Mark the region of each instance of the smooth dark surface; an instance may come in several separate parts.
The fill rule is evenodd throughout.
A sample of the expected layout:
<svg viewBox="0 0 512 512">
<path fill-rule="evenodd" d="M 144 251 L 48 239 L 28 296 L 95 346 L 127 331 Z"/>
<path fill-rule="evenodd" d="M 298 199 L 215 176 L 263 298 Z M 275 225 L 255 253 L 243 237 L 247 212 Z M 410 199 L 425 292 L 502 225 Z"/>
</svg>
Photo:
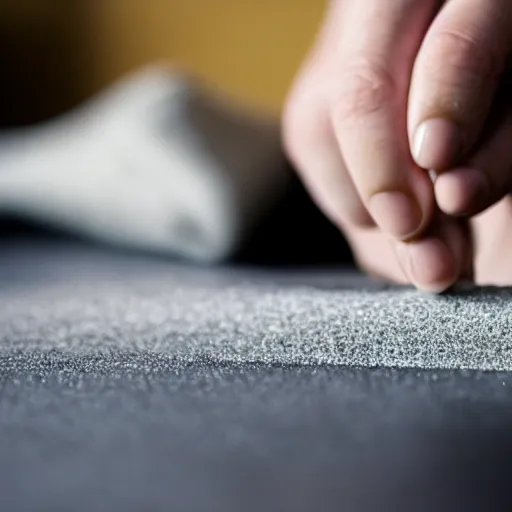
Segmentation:
<svg viewBox="0 0 512 512">
<path fill-rule="evenodd" d="M 0 264 L 0 511 L 136 511 L 140 510 L 205 511 L 450 511 L 511 510 L 512 438 L 511 373 L 458 370 L 390 369 L 360 368 L 356 352 L 340 351 L 347 362 L 353 355 L 354 367 L 326 364 L 322 354 L 336 355 L 334 339 L 352 343 L 355 337 L 380 332 L 372 328 L 381 324 L 384 333 L 399 333 L 392 324 L 400 315 L 423 322 L 415 312 L 446 307 L 409 291 L 388 289 L 347 273 L 263 273 L 234 269 L 196 269 L 158 260 L 130 257 L 64 241 L 37 239 L 17 239 L 3 245 Z M 490 357 L 494 335 L 503 364 L 507 364 L 509 291 L 468 292 L 446 302 L 459 316 L 439 317 L 450 329 L 465 325 L 464 311 L 478 317 L 482 337 L 474 336 L 472 345 L 452 334 L 443 346 L 450 353 L 434 360 L 429 336 L 410 340 L 433 357 L 419 361 L 485 362 L 490 359 L 475 357 L 475 346 Z M 309 352 L 294 341 L 313 334 L 323 345 Z M 349 322 L 353 304 L 366 310 L 363 322 Z M 395 339 L 398 346 L 407 347 L 405 336 L 424 331 L 408 329 Z M 400 309 L 392 318 L 378 312 L 391 304 Z M 287 337 L 292 341 L 289 346 L 271 344 Z M 487 327 L 497 324 L 501 329 L 488 332 Z M 253 360 L 267 353 L 267 362 Z M 296 357 L 304 364 L 289 364 Z M 216 305 L 204 312 L 204 304 Z"/>
<path fill-rule="evenodd" d="M 0 424 L 0 509 L 5 510 L 69 510 L 284 511 L 339 510 L 352 511 L 511 510 L 509 489 L 512 460 L 510 389 L 512 377 L 503 375 L 309 368 L 227 367 L 210 362 L 186 367 L 161 355 L 123 353 L 79 358 L 57 352 L 28 356 L 19 354 L 2 357 Z"/>
</svg>

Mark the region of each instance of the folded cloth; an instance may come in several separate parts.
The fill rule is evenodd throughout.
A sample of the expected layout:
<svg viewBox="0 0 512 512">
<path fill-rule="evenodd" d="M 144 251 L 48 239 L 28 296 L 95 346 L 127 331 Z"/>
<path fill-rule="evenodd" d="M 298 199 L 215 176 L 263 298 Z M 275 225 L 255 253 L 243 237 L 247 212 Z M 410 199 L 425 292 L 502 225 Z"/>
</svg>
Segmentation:
<svg viewBox="0 0 512 512">
<path fill-rule="evenodd" d="M 237 250 L 247 233 L 277 200 L 284 189 L 289 173 L 281 149 L 278 123 L 274 120 L 239 107 L 216 93 L 206 91 L 200 84 L 165 66 L 153 66 L 131 75 L 76 110 L 46 124 L 4 134 L 0 138 L 0 212 L 21 216 L 109 243 L 170 254 L 205 262 L 222 260 Z"/>
</svg>

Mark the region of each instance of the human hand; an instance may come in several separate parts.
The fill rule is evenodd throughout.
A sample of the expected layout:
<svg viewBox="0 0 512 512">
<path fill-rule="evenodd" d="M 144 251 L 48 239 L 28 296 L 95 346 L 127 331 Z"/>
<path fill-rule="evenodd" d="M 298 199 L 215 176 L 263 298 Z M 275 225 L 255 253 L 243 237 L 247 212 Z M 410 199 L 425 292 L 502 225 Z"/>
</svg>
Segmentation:
<svg viewBox="0 0 512 512">
<path fill-rule="evenodd" d="M 346 0 L 333 2 L 322 32 L 291 94 L 285 114 L 284 133 L 288 150 L 314 197 L 325 212 L 347 235 L 363 267 L 388 279 L 411 282 L 424 289 L 440 292 L 461 277 L 471 275 L 473 258 L 468 222 L 453 217 L 476 214 L 503 197 L 510 190 L 512 158 L 506 149 L 512 128 L 509 115 L 502 116 L 492 131 L 488 129 L 489 110 L 495 103 L 510 46 L 512 8 L 506 0 L 452 0 L 441 7 L 442 2 L 431 0 L 395 0 L 391 2 Z M 434 187 L 425 169 L 436 169 L 439 174 Z M 478 187 L 491 189 L 484 196 Z"/>
</svg>

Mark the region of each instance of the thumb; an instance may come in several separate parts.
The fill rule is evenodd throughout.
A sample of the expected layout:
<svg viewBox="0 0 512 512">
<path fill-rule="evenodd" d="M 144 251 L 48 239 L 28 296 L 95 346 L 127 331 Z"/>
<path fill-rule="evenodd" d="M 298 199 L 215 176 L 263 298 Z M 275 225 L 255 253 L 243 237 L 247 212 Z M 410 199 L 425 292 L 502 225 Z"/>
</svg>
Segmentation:
<svg viewBox="0 0 512 512">
<path fill-rule="evenodd" d="M 409 100 L 408 123 L 412 154 L 418 165 L 426 169 L 444 170 L 452 167 L 472 149 L 484 126 L 497 89 L 500 78 L 505 69 L 512 42 L 512 2 L 508 0 L 453 0 L 447 2 L 434 21 L 418 54 L 413 73 Z"/>
</svg>

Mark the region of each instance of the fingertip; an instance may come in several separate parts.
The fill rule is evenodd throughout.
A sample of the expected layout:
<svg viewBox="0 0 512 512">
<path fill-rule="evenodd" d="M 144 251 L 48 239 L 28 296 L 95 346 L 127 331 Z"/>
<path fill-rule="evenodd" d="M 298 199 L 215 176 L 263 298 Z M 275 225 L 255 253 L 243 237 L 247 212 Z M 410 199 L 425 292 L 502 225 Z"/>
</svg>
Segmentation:
<svg viewBox="0 0 512 512">
<path fill-rule="evenodd" d="M 422 223 L 423 214 L 416 200 L 408 194 L 400 191 L 388 191 L 378 193 L 371 197 L 368 206 L 370 212 L 375 221 L 383 231 L 399 239 L 407 239 L 413 236 L 418 230 Z"/>
<path fill-rule="evenodd" d="M 430 180 L 423 170 L 414 165 L 410 170 L 408 182 L 401 190 L 388 190 L 377 193 L 370 197 L 368 204 L 368 210 L 377 226 L 395 240 L 400 241 L 406 241 L 416 238 L 422 234 L 431 223 L 435 202 L 432 184 Z"/>
<path fill-rule="evenodd" d="M 397 255 L 401 261 L 401 265 L 410 280 L 419 290 L 431 293 L 440 293 L 448 289 L 458 278 L 458 267 L 452 252 L 448 246 L 441 238 L 435 237 L 429 237 L 418 241 L 407 243 L 400 243 L 397 247 Z"/>
<path fill-rule="evenodd" d="M 486 206 L 490 195 L 490 186 L 489 181 L 485 173 L 477 169 L 471 168 L 460 168 L 439 175 L 436 180 L 435 185 L 435 195 L 437 204 L 441 211 L 449 215 L 456 216 L 465 216 L 478 213 Z"/>
</svg>

